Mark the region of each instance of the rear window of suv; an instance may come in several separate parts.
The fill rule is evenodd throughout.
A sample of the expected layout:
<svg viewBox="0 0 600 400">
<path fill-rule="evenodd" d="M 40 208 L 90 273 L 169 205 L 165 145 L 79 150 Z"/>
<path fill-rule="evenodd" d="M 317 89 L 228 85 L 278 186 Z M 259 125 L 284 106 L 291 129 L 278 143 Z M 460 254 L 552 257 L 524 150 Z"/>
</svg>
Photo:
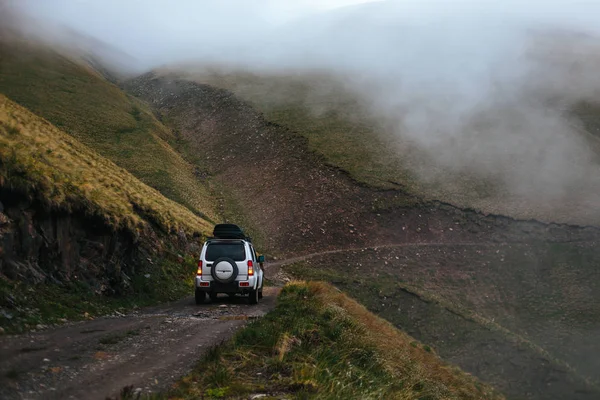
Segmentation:
<svg viewBox="0 0 600 400">
<path fill-rule="evenodd" d="M 206 261 L 214 261 L 222 257 L 227 257 L 232 259 L 235 261 L 244 261 L 246 257 L 243 243 L 220 243 L 211 243 L 207 246 L 206 255 Z"/>
</svg>

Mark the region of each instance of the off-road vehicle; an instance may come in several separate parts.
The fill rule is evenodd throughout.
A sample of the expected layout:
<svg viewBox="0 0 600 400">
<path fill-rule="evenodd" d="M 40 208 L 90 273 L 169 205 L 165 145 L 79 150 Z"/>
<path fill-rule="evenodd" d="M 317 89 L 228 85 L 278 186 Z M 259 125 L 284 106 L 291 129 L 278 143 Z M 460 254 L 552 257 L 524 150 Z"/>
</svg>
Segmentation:
<svg viewBox="0 0 600 400">
<path fill-rule="evenodd" d="M 261 265 L 264 261 L 264 256 L 257 256 L 250 237 L 246 236 L 238 226 L 233 224 L 219 224 L 214 227 L 213 236 L 204 243 L 200 256 L 195 283 L 195 296 L 196 304 L 203 304 L 209 296 L 214 301 L 219 293 L 225 293 L 232 296 L 236 294 L 248 295 L 250 304 L 257 304 L 262 297 L 263 285 L 263 272 Z"/>
</svg>

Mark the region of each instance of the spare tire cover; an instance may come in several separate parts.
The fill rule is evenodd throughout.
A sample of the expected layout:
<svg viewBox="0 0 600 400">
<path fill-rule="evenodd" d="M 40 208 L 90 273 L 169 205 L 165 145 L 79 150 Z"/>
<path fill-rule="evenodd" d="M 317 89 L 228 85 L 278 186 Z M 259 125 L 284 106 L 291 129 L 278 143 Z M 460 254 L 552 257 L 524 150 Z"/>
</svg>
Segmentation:
<svg viewBox="0 0 600 400">
<path fill-rule="evenodd" d="M 234 260 L 230 258 L 226 257 L 221 257 L 214 261 L 211 270 L 211 275 L 216 282 L 225 283 L 229 283 L 234 281 L 238 275 L 238 268 Z"/>
</svg>

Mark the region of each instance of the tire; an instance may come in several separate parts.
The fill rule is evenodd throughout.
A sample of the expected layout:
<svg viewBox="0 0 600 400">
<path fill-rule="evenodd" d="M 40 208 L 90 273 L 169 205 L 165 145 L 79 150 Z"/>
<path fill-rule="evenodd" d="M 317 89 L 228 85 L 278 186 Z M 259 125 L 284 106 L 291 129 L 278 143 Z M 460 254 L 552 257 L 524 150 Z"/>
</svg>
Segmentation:
<svg viewBox="0 0 600 400">
<path fill-rule="evenodd" d="M 211 268 L 211 275 L 215 281 L 220 283 L 227 284 L 233 282 L 237 277 L 239 272 L 237 265 L 234 260 L 228 257 L 221 257 L 214 261 Z M 231 270 L 231 274 L 228 278 L 224 278 L 218 275 L 218 267 L 221 265 L 226 268 Z"/>
<path fill-rule="evenodd" d="M 251 290 L 249 296 L 249 304 L 254 305 L 258 304 L 259 300 L 259 291 L 258 289 L 256 290 Z"/>
<path fill-rule="evenodd" d="M 200 305 L 205 303 L 206 297 L 206 292 L 196 289 L 195 292 L 195 301 L 196 305 Z"/>
<path fill-rule="evenodd" d="M 263 288 L 259 289 L 258 296 L 259 299 L 262 299 L 263 297 L 263 289 L 261 289 Z"/>
</svg>

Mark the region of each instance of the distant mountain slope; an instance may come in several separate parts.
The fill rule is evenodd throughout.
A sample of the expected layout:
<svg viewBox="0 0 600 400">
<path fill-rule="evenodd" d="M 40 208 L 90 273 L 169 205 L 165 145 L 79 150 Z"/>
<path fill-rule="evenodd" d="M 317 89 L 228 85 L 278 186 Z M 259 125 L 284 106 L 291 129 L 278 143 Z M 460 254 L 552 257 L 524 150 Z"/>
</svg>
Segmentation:
<svg viewBox="0 0 600 400">
<path fill-rule="evenodd" d="M 243 71 L 229 71 L 189 65 L 162 71 L 165 75 L 185 78 L 229 90 L 264 114 L 266 119 L 308 138 L 310 149 L 323 155 L 328 162 L 349 172 L 353 178 L 379 189 L 404 189 L 422 198 L 438 200 L 465 208 L 473 208 L 486 213 L 507 215 L 520 219 L 536 219 L 541 221 L 585 225 L 600 225 L 600 215 L 597 211 L 600 203 L 600 183 L 592 172 L 600 173 L 600 167 L 597 161 L 589 166 L 588 176 L 578 175 L 571 182 L 572 188 L 561 193 L 539 194 L 514 194 L 502 181 L 502 172 L 486 173 L 477 169 L 453 170 L 435 162 L 428 153 L 394 131 L 398 128 L 375 118 L 368 112 L 368 105 L 361 102 L 360 97 L 344 86 L 343 78 L 323 74 L 254 74 Z M 600 146 L 594 137 L 600 128 L 600 112 L 597 106 L 586 105 L 573 110 L 573 119 L 582 121 L 582 127 L 573 127 L 582 135 L 581 139 L 600 156 Z M 571 171 L 560 171 L 565 176 Z"/>
<path fill-rule="evenodd" d="M 186 206 L 195 213 L 215 222 L 218 218 L 208 184 L 200 178 L 202 171 L 188 163 L 175 149 L 178 145 L 178 137 L 155 118 L 145 104 L 128 96 L 116 86 L 108 82 L 101 74 L 85 63 L 76 54 L 72 57 L 31 42 L 17 35 L 12 37 L 10 41 L 0 39 L 0 92 L 36 113 L 133 174 L 145 183 L 155 188 L 168 197 Z"/>
</svg>

